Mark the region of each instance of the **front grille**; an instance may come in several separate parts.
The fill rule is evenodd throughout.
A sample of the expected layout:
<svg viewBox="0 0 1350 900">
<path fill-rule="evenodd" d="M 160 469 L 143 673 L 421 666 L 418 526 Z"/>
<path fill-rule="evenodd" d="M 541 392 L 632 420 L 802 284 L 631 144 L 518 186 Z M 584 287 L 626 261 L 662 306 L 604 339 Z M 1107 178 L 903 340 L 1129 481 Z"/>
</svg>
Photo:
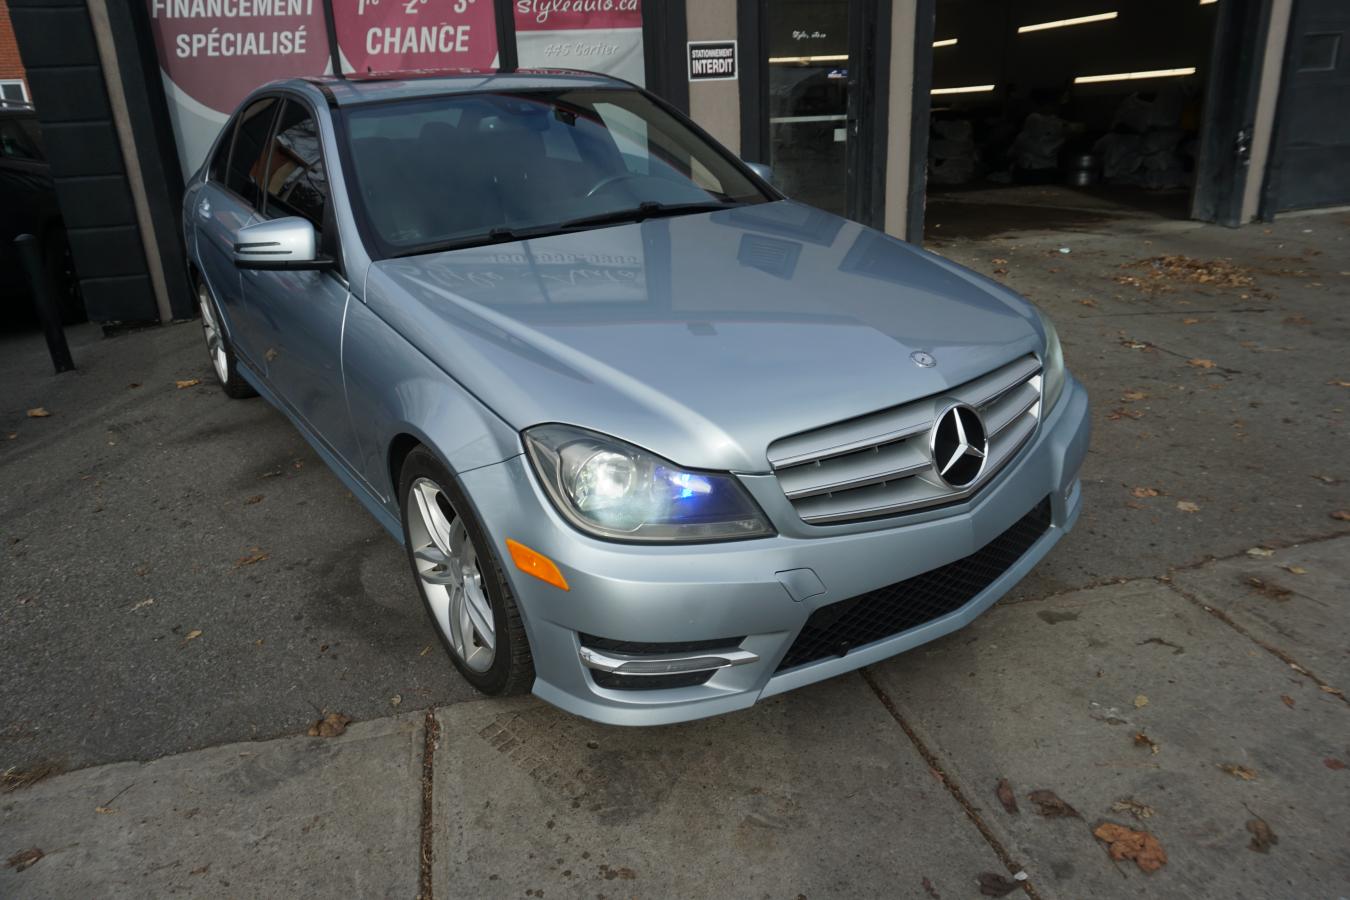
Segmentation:
<svg viewBox="0 0 1350 900">
<path fill-rule="evenodd" d="M 943 566 L 868 593 L 818 608 L 808 619 L 776 671 L 782 671 L 834 656 L 843 656 L 849 651 L 902 633 L 960 609 L 1012 566 L 1050 528 L 1051 508 L 1048 496 L 1016 523 L 973 554 Z"/>
<path fill-rule="evenodd" d="M 1034 433 L 1041 412 L 1041 365 L 1034 355 L 1026 355 L 948 392 L 775 441 L 768 449 L 769 460 L 781 486 L 802 520 L 810 524 L 834 524 L 908 512 L 965 499 L 990 480 Z M 934 419 L 951 400 L 977 408 L 989 441 L 988 459 L 979 478 L 971 485 L 956 490 L 940 480 L 934 470 L 928 444 Z"/>
</svg>

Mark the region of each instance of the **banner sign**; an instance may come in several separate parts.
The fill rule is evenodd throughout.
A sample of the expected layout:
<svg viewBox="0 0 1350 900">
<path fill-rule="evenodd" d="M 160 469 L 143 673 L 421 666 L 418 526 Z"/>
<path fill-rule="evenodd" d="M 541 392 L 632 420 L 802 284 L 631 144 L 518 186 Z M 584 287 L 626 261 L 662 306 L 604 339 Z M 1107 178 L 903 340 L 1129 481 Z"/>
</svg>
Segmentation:
<svg viewBox="0 0 1350 900">
<path fill-rule="evenodd" d="M 640 85 L 645 84 L 641 7 L 640 0 L 516 0 L 514 8 L 518 61 L 521 68 L 560 68 L 577 69 L 612 75 Z"/>
<path fill-rule="evenodd" d="M 690 81 L 713 80 L 736 80 L 737 41 L 704 41 L 688 43 L 688 72 Z"/>
<path fill-rule="evenodd" d="M 482 69 L 497 66 L 498 49 L 493 0 L 333 0 L 335 20 L 344 71 L 364 74 L 414 70 L 459 68 Z"/>
<path fill-rule="evenodd" d="M 215 137 L 243 97 L 255 87 L 272 79 L 321 74 L 328 70 L 330 57 L 322 0 L 146 0 L 183 170 L 188 175 L 199 166 Z"/>
</svg>

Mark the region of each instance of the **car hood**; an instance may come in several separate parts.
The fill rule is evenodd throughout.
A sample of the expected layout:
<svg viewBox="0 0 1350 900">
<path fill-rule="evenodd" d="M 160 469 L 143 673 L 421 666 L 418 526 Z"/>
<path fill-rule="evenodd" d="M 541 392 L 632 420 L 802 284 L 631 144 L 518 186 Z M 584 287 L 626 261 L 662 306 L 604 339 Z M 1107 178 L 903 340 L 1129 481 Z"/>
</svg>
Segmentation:
<svg viewBox="0 0 1350 900">
<path fill-rule="evenodd" d="M 910 245 L 850 221 L 788 200 L 763 204 L 375 263 L 366 278 L 366 301 L 374 311 L 512 426 L 521 429 L 548 421 L 574 424 L 619 437 L 687 467 L 752 472 L 768 471 L 767 446 L 777 438 L 944 391 L 1044 345 L 1033 308 L 1001 286 Z M 934 356 L 937 365 L 925 369 L 910 358 L 920 349 Z"/>
</svg>

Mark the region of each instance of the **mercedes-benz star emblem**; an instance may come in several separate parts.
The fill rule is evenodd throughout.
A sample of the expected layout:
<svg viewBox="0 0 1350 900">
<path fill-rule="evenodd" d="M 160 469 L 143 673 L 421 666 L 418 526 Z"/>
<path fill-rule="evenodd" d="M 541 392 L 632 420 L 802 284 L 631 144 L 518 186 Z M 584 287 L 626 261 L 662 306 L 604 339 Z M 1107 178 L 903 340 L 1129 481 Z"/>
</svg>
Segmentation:
<svg viewBox="0 0 1350 900">
<path fill-rule="evenodd" d="M 982 472 L 987 458 L 988 446 L 985 428 L 976 410 L 966 404 L 952 404 L 939 415 L 931 430 L 930 447 L 934 466 L 940 479 L 953 488 L 964 488 L 975 482 Z"/>
<path fill-rule="evenodd" d="M 927 352 L 918 349 L 910 354 L 911 360 L 920 367 L 930 368 L 936 365 L 936 360 L 934 356 Z"/>
</svg>

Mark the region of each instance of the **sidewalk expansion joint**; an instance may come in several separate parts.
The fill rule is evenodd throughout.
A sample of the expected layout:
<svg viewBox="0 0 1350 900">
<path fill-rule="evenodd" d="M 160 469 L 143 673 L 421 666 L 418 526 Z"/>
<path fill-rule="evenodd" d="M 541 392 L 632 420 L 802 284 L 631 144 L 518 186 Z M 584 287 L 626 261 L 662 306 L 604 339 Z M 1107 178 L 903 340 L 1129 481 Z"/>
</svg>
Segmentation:
<svg viewBox="0 0 1350 900">
<path fill-rule="evenodd" d="M 419 853 L 419 881 L 418 900 L 433 900 L 432 882 L 434 841 L 433 816 L 433 796 L 434 756 L 439 740 L 439 725 L 436 715 L 436 708 L 432 707 L 426 711 L 424 726 L 424 741 L 421 784 L 421 803 Z"/>
<path fill-rule="evenodd" d="M 1346 697 L 1344 691 L 1326 682 L 1301 664 L 1285 651 L 1266 642 L 1257 637 L 1223 611 L 1204 602 L 1194 595 L 1176 585 L 1167 576 L 1155 579 L 1161 584 L 1165 585 L 1202 610 L 1225 624 L 1287 665 L 1290 669 L 1314 682 L 1323 691 L 1350 705 L 1350 698 Z"/>
<path fill-rule="evenodd" d="M 925 762 L 953 798 L 961 807 L 1010 874 L 1014 876 L 1025 870 L 1012 857 L 953 778 L 944 770 L 938 757 L 923 741 L 900 712 L 890 697 L 868 668 L 864 668 L 858 671 L 865 682 L 909 739 Z M 1040 900 L 1040 896 L 1030 881 L 1026 880 L 1020 883 L 1027 895 L 1034 900 Z"/>
</svg>

